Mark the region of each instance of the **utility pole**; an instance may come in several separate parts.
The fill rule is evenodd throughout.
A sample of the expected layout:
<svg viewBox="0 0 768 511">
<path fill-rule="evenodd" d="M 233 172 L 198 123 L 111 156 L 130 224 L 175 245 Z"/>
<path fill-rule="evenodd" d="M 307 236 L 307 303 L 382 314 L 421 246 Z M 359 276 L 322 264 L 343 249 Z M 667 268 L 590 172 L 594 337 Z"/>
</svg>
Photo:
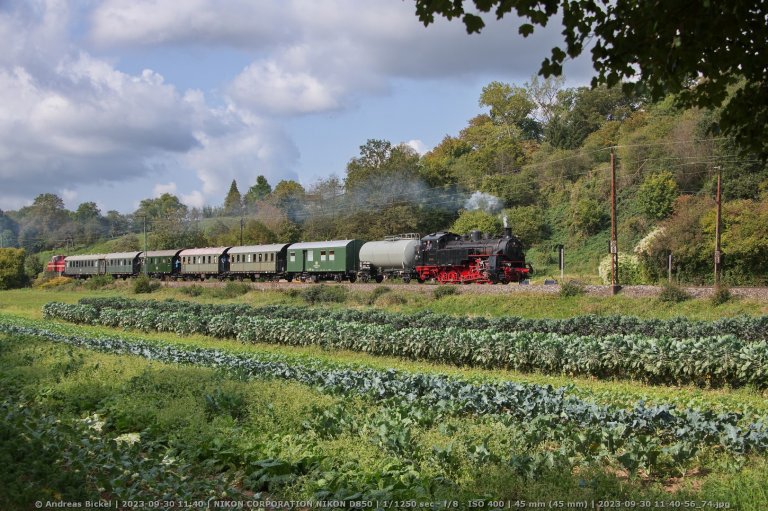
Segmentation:
<svg viewBox="0 0 768 511">
<path fill-rule="evenodd" d="M 244 220 L 242 216 L 241 215 L 240 222 L 240 246 L 243 246 L 243 230 Z"/>
<path fill-rule="evenodd" d="M 146 216 L 143 216 L 143 221 L 144 243 L 144 257 L 143 272 L 145 276 L 148 274 L 148 270 L 147 265 L 148 267 L 147 254 L 147 241 L 146 220 Z"/>
<path fill-rule="evenodd" d="M 716 204 L 716 234 L 714 258 L 714 277 L 715 287 L 718 288 L 720 284 L 721 260 L 722 255 L 721 252 L 721 186 L 722 178 L 721 165 L 714 168 L 718 170 L 717 181 Z"/>
<path fill-rule="evenodd" d="M 672 281 L 672 273 L 673 263 L 672 265 L 673 257 L 671 252 L 668 257 L 668 281 L 671 285 Z"/>
<path fill-rule="evenodd" d="M 616 295 L 620 289 L 618 274 L 618 254 L 617 233 L 616 210 L 616 189 L 615 166 L 615 158 L 614 149 L 611 147 L 610 160 L 611 182 L 611 233 L 610 250 L 612 262 L 611 267 L 611 280 L 612 294 Z"/>
</svg>

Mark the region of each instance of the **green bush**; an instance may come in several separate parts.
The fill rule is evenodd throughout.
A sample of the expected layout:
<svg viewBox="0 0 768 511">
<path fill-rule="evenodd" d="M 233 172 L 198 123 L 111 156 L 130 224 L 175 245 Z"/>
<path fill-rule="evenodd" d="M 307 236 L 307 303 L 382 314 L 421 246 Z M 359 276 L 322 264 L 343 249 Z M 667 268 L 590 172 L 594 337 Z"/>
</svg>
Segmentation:
<svg viewBox="0 0 768 511">
<path fill-rule="evenodd" d="M 197 284 L 194 284 L 190 286 L 185 286 L 180 288 L 180 292 L 185 295 L 195 297 L 199 296 L 203 293 L 204 289 L 203 287 Z"/>
<path fill-rule="evenodd" d="M 436 300 L 440 299 L 444 297 L 460 294 L 459 288 L 453 285 L 443 285 L 438 287 L 434 290 L 433 295 Z"/>
<path fill-rule="evenodd" d="M 133 290 L 135 294 L 151 293 L 156 290 L 160 288 L 160 282 L 152 280 L 146 275 L 141 275 L 134 280 L 133 285 Z"/>
<path fill-rule="evenodd" d="M 25 253 L 24 249 L 6 248 L 0 249 L 0 290 L 16 288 L 24 286 L 26 281 L 25 268 L 24 264 L 25 260 Z"/>
<path fill-rule="evenodd" d="M 715 289 L 715 293 L 711 298 L 711 303 L 715 306 L 721 305 L 731 300 L 733 296 L 730 290 L 727 286 L 720 286 Z"/>
<path fill-rule="evenodd" d="M 377 300 L 381 296 L 387 293 L 391 293 L 391 288 L 387 286 L 381 286 L 374 289 L 367 301 L 367 305 L 373 305 Z"/>
<path fill-rule="evenodd" d="M 84 285 L 87 289 L 92 290 L 96 290 L 104 288 L 110 286 L 114 283 L 114 278 L 110 275 L 98 275 L 90 278 L 86 281 Z"/>
<path fill-rule="evenodd" d="M 302 297 L 308 304 L 327 303 L 343 303 L 347 297 L 347 289 L 340 286 L 328 286 L 321 284 L 322 285 L 309 287 L 302 292 Z"/>
<path fill-rule="evenodd" d="M 670 303 L 679 303 L 692 298 L 686 291 L 676 284 L 667 283 L 662 286 L 662 290 L 658 297 L 660 301 Z"/>
<path fill-rule="evenodd" d="M 218 288 L 211 290 L 211 295 L 217 298 L 235 298 L 243 295 L 249 292 L 251 289 L 250 285 L 240 282 L 227 282 L 223 288 Z"/>
<path fill-rule="evenodd" d="M 619 278 L 619 283 L 623 285 L 637 285 L 647 283 L 642 270 L 638 256 L 621 252 L 618 254 Z M 602 258 L 599 265 L 598 272 L 603 284 L 607 285 L 611 283 L 611 271 L 612 255 L 608 254 Z"/>
<path fill-rule="evenodd" d="M 585 286 L 581 282 L 575 281 L 568 281 L 561 284 L 559 293 L 560 297 L 572 297 L 584 295 L 586 292 Z"/>
</svg>

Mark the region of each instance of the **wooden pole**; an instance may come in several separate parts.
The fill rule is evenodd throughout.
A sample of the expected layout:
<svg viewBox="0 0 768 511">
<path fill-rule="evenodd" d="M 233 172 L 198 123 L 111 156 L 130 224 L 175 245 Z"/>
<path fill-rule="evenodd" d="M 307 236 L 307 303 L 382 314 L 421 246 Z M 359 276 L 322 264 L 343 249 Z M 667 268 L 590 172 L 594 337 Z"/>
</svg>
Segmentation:
<svg viewBox="0 0 768 511">
<path fill-rule="evenodd" d="M 611 182 L 611 238 L 610 249 L 612 261 L 611 268 L 611 273 L 612 295 L 617 294 L 620 289 L 618 271 L 619 273 L 618 260 L 617 227 L 616 214 L 616 188 L 615 165 L 615 158 L 614 149 L 611 147 L 610 160 Z"/>
<path fill-rule="evenodd" d="M 721 262 L 721 183 L 722 179 L 721 166 L 717 167 L 718 172 L 717 181 L 716 207 L 717 205 L 716 213 L 716 234 L 714 258 L 714 280 L 716 289 L 720 284 Z"/>
</svg>

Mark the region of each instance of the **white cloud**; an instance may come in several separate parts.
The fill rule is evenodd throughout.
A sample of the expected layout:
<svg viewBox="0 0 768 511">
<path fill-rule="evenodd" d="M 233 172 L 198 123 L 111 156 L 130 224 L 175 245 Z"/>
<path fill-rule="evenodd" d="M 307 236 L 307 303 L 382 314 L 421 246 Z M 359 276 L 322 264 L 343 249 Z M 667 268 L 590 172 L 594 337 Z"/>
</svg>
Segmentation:
<svg viewBox="0 0 768 511">
<path fill-rule="evenodd" d="M 229 89 L 230 96 L 237 104 L 262 112 L 281 114 L 300 114 L 331 110 L 339 107 L 338 88 L 327 82 L 323 83 L 320 79 L 306 72 L 282 68 L 274 61 L 253 63 L 234 79 Z"/>
<path fill-rule="evenodd" d="M 196 190 L 188 194 L 182 194 L 181 199 L 180 197 L 181 202 L 188 206 L 188 207 L 201 209 L 206 203 L 205 196 L 200 191 Z"/>
<path fill-rule="evenodd" d="M 426 146 L 421 140 L 416 139 L 414 140 L 410 140 L 404 143 L 405 145 L 410 147 L 416 151 L 420 155 L 424 155 L 429 150 Z"/>
<path fill-rule="evenodd" d="M 510 15 L 498 22 L 487 16 L 489 23 L 481 35 L 467 35 L 463 23 L 437 18 L 434 24 L 425 28 L 416 17 L 414 6 L 409 2 L 341 0 L 263 0 L 256 3 L 248 1 L 200 0 L 178 3 L 159 4 L 152 0 L 109 0 L 96 8 L 93 17 L 92 37 L 102 44 L 159 45 L 195 44 L 203 42 L 238 48 L 256 54 L 253 62 L 231 81 L 225 92 L 240 107 L 271 115 L 295 115 L 334 110 L 355 105 L 361 94 L 388 92 L 393 79 L 433 79 L 471 77 L 481 73 L 509 75 L 520 69 L 520 84 L 530 77 L 554 45 L 563 43 L 556 19 L 546 28 L 537 27 L 533 36 L 523 39 L 518 33 L 519 21 Z"/>
<path fill-rule="evenodd" d="M 169 182 L 171 183 L 164 184 L 160 183 L 156 184 L 153 188 L 153 196 L 157 198 L 167 193 L 170 194 L 176 194 L 177 186 L 175 182 Z"/>
</svg>

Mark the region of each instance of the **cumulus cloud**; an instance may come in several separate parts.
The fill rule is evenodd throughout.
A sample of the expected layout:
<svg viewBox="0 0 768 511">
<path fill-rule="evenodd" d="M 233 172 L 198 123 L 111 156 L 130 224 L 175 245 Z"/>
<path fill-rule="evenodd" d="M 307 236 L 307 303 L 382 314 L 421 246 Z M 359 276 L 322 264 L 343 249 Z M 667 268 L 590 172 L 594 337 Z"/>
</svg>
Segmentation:
<svg viewBox="0 0 768 511">
<path fill-rule="evenodd" d="M 197 90 L 180 91 L 157 72 L 147 69 L 135 74 L 120 72 L 113 64 L 72 45 L 66 33 L 68 15 L 66 3 L 51 0 L 31 5 L 20 1 L 0 10 L 0 36 L 11 42 L 21 39 L 27 46 L 13 45 L 0 56 L 0 182 L 0 207 L 13 208 L 26 204 L 30 196 L 51 190 L 51 182 L 66 184 L 67 190 L 107 183 L 124 183 L 161 175 L 173 166 L 187 168 L 185 179 L 198 185 L 198 176 L 204 183 L 204 193 L 217 193 L 216 172 L 223 179 L 246 172 L 237 165 L 248 165 L 248 169 L 267 166 L 276 174 L 278 161 L 289 166 L 295 158 L 295 147 L 284 137 L 272 135 L 274 129 L 266 123 L 245 122 L 234 108 L 208 106 L 204 93 Z M 191 194 L 189 201 L 200 205 L 201 196 Z M 258 149 L 249 160 L 243 154 L 250 148 Z M 232 151 L 213 156 L 211 150 Z M 289 157 L 278 157 L 271 153 L 284 153 Z"/>
<path fill-rule="evenodd" d="M 563 40 L 556 22 L 545 28 L 537 27 L 533 36 L 524 39 L 518 35 L 519 20 L 510 15 L 498 22 L 490 22 L 481 35 L 467 35 L 461 22 L 438 19 L 427 29 L 416 19 L 414 5 L 410 2 L 339 0 L 320 2 L 305 0 L 266 0 L 256 3 L 248 1 L 198 0 L 176 4 L 159 5 L 153 0 L 110 0 L 95 8 L 92 37 L 103 45 L 187 44 L 202 41 L 245 49 L 257 57 L 231 81 L 225 92 L 239 107 L 273 115 L 301 115 L 353 106 L 362 94 L 387 92 L 394 79 L 432 79 L 470 77 L 480 73 L 510 74 L 519 69 L 521 82 L 526 80 L 549 53 L 549 49 Z"/>
<path fill-rule="evenodd" d="M 410 140 L 404 143 L 406 146 L 410 147 L 420 155 L 424 155 L 429 149 L 421 140 L 415 139 L 414 140 Z"/>
<path fill-rule="evenodd" d="M 153 188 L 153 196 L 157 198 L 167 193 L 170 194 L 176 194 L 177 186 L 175 182 L 169 182 L 171 183 L 164 184 L 160 183 L 156 184 Z"/>
</svg>

